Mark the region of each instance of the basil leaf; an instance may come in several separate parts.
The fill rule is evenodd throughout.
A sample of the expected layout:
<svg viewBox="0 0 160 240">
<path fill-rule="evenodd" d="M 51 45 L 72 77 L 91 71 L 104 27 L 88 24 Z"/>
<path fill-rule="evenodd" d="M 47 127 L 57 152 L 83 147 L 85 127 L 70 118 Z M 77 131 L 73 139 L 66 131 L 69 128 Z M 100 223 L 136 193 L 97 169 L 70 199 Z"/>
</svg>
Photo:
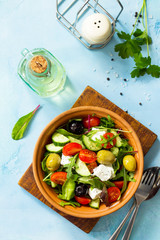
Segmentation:
<svg viewBox="0 0 160 240">
<path fill-rule="evenodd" d="M 36 111 L 37 111 L 40 106 L 39 104 L 33 111 L 26 115 L 20 118 L 15 125 L 12 131 L 12 137 L 14 140 L 18 140 L 22 138 L 23 138 L 24 133 L 30 121 L 34 115 Z"/>
</svg>

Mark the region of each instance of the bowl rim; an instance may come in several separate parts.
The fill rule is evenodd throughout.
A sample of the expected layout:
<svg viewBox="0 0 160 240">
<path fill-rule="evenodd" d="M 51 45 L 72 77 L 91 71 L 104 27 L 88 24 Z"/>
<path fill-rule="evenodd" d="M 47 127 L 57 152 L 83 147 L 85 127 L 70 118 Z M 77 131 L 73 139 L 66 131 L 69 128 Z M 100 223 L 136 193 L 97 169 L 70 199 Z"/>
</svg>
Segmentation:
<svg viewBox="0 0 160 240">
<path fill-rule="evenodd" d="M 135 131 L 131 126 L 123 117 L 119 116 L 116 112 L 109 110 L 106 108 L 94 106 L 81 106 L 79 107 L 75 107 L 63 112 L 50 121 L 42 131 L 38 138 L 37 142 L 36 142 L 33 154 L 33 160 L 32 164 L 33 168 L 33 172 L 34 178 L 39 189 L 41 193 L 48 202 L 57 209 L 62 212 L 75 217 L 86 218 L 98 218 L 112 213 L 120 209 L 121 208 L 132 198 L 136 191 L 140 183 L 143 172 L 144 162 L 143 152 L 141 144 L 139 139 Z M 72 113 L 77 112 L 83 112 L 84 110 L 103 111 L 107 114 L 111 115 L 111 117 L 114 116 L 114 118 L 120 122 L 123 122 L 123 125 L 125 125 L 127 129 L 131 129 L 134 140 L 137 144 L 140 162 L 140 166 L 139 171 L 134 187 L 132 191 L 132 194 L 128 194 L 125 199 L 117 204 L 116 206 L 112 206 L 112 207 L 108 209 L 95 212 L 89 212 L 89 214 L 88 214 L 87 210 L 85 215 L 84 212 L 77 212 L 79 213 L 72 211 L 72 212 L 68 209 L 64 207 L 61 206 L 52 199 L 48 194 L 43 187 L 37 171 L 37 155 L 38 149 L 40 145 L 41 140 L 50 126 L 64 116 L 69 115 Z"/>
</svg>

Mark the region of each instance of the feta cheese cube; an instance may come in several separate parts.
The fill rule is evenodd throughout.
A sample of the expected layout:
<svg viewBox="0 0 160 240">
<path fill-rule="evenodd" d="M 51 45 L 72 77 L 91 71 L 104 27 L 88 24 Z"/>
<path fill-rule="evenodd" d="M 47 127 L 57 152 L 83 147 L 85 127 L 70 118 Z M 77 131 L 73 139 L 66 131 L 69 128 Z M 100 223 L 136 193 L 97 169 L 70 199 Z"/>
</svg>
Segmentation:
<svg viewBox="0 0 160 240">
<path fill-rule="evenodd" d="M 70 158 L 71 160 L 72 156 L 66 156 L 62 154 L 61 161 L 62 162 L 59 164 L 63 165 L 71 163 L 70 162 Z"/>
<path fill-rule="evenodd" d="M 108 164 L 106 165 L 100 164 L 98 167 L 94 168 L 93 172 L 93 176 L 94 175 L 100 178 L 101 181 L 106 181 L 114 177 L 115 176 L 113 166 L 112 168 L 112 164 Z"/>
<path fill-rule="evenodd" d="M 88 192 L 90 197 L 92 198 L 90 199 L 95 199 L 100 198 L 100 197 L 102 190 L 95 188 L 91 189 L 93 188 L 89 188 L 89 192 Z"/>
</svg>

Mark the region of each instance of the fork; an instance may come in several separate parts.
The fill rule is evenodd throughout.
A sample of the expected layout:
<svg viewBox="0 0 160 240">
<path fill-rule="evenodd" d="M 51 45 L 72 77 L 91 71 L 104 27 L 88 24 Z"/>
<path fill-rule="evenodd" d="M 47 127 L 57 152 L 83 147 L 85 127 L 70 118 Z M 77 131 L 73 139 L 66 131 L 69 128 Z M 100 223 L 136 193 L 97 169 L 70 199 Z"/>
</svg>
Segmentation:
<svg viewBox="0 0 160 240">
<path fill-rule="evenodd" d="M 139 209 L 139 207 L 144 200 L 146 200 L 149 195 L 156 180 L 158 176 L 159 168 L 158 171 L 156 167 L 153 168 L 151 168 L 145 171 L 142 177 L 141 183 L 140 184 L 135 194 L 136 205 L 132 215 L 125 232 L 123 236 L 122 240 L 129 240 L 132 230 L 134 223 L 135 220 Z"/>
<path fill-rule="evenodd" d="M 149 191 L 149 187 L 148 189 L 149 193 L 148 191 L 147 197 L 142 201 L 147 200 L 148 196 L 149 196 L 150 192 L 151 191 L 155 181 L 157 180 L 159 171 L 160 168 L 158 167 L 151 167 L 153 168 L 149 168 L 145 170 L 144 171 L 140 185 L 137 191 L 139 191 L 141 185 L 141 188 L 143 183 L 144 185 L 144 181 L 147 182 L 144 180 L 148 180 L 146 179 L 150 174 L 150 180 L 152 180 L 152 185 L 150 181 L 150 185 L 151 189 Z M 135 206 L 137 206 L 137 203 L 136 198 L 135 198 L 133 203 L 130 209 L 125 217 L 121 223 L 116 230 L 109 239 L 110 240 L 116 240 L 125 223 L 132 212 Z M 130 235 L 127 230 L 125 231 L 127 231 L 126 236 L 129 235 L 129 238 L 132 230 L 131 228 Z M 151 177 L 151 173 L 155 175 L 153 175 Z M 136 217 L 137 213 L 136 211 L 135 215 L 136 213 L 135 217 Z M 135 220 L 135 218 L 133 219 Z M 125 239 L 127 239 L 126 237 Z M 138 207 L 139 209 L 139 206 Z M 133 228 L 133 225 L 132 226 Z"/>
</svg>

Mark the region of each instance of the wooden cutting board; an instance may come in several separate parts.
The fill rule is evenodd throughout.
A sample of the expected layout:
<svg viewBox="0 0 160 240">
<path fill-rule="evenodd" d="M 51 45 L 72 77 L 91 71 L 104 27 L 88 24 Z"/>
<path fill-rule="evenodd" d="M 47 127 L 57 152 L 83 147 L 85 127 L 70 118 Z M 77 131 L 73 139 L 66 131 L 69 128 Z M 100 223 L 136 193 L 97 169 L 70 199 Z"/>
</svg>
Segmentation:
<svg viewBox="0 0 160 240">
<path fill-rule="evenodd" d="M 97 106 L 101 107 L 106 108 L 115 112 L 126 120 L 133 127 L 137 134 L 141 142 L 144 154 L 145 155 L 149 150 L 155 141 L 157 137 L 157 135 L 150 130 L 132 117 L 113 103 L 100 94 L 88 85 L 86 88 L 80 96 L 73 106 L 74 109 L 74 107 L 83 106 Z M 30 193 L 45 204 L 75 225 L 85 232 L 88 233 L 92 230 L 96 223 L 98 222 L 99 218 L 90 219 L 86 219 L 73 217 L 63 213 L 56 209 L 43 197 L 36 184 L 34 178 L 32 168 L 32 163 L 17 184 L 19 184 L 19 185 Z"/>
</svg>

